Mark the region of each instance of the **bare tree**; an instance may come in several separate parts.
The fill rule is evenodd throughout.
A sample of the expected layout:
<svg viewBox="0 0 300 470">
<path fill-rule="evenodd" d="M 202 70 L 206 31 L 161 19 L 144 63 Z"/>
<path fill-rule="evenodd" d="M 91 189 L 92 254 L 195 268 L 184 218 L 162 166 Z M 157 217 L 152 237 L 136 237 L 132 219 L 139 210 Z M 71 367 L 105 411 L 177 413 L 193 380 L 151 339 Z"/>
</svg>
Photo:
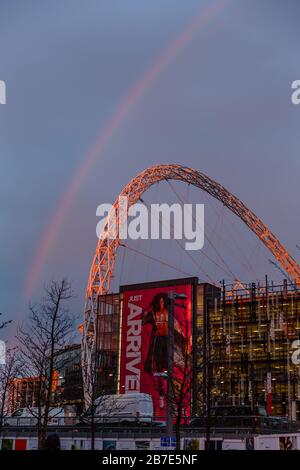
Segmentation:
<svg viewBox="0 0 300 470">
<path fill-rule="evenodd" d="M 10 323 L 12 322 L 12 320 L 8 320 L 6 321 L 1 321 L 0 324 L 0 329 L 4 328 L 5 327 Z M 0 311 L 0 316 L 2 316 L 2 314 Z"/>
<path fill-rule="evenodd" d="M 54 394 L 56 378 L 55 369 L 56 353 L 68 343 L 74 330 L 74 318 L 69 313 L 68 309 L 65 308 L 65 304 L 73 297 L 71 286 L 68 280 L 64 279 L 60 282 L 52 281 L 49 286 L 45 288 L 45 296 L 41 303 L 37 306 L 30 306 L 30 316 L 27 325 L 20 328 L 18 335 L 21 359 L 24 365 L 23 371 L 25 377 L 34 378 L 36 385 L 36 405 L 37 411 L 33 413 L 37 420 L 38 438 L 39 448 L 44 448 L 49 421 L 51 417 L 51 411 L 54 407 Z M 29 405 L 28 409 L 33 409 Z"/>
<path fill-rule="evenodd" d="M 174 424 L 175 429 L 176 449 L 180 451 L 181 441 L 180 443 L 181 428 L 187 417 L 190 413 L 193 383 L 193 373 L 192 360 L 193 356 L 189 320 L 183 315 L 181 319 L 176 318 L 173 333 L 169 334 L 168 347 L 167 345 L 168 353 L 171 357 L 172 367 L 162 372 L 148 375 L 152 379 L 153 387 L 163 399 L 166 404 L 167 412 L 171 408 L 171 420 Z M 171 343 L 170 339 L 171 335 L 174 339 Z M 164 381 L 166 386 L 162 385 Z"/>
<path fill-rule="evenodd" d="M 181 349 L 174 361 L 174 367 L 173 372 L 166 371 L 166 377 L 170 387 L 170 393 L 166 392 L 165 396 L 167 404 L 170 403 L 173 412 L 176 443 L 176 449 L 180 450 L 181 446 L 180 439 L 182 423 L 185 423 L 186 417 L 190 410 L 191 403 L 192 383 L 193 379 L 192 362 L 192 352 L 187 340 L 186 342 L 181 345 Z"/>
<path fill-rule="evenodd" d="M 109 394 L 110 391 L 106 381 L 107 377 L 108 371 L 104 372 L 100 366 L 101 354 L 95 351 L 92 356 L 92 360 L 90 362 L 88 374 L 89 380 L 88 378 L 89 383 L 85 393 L 85 397 L 87 409 L 84 415 L 84 421 L 89 426 L 91 438 L 91 450 L 95 450 L 95 444 L 96 430 L 99 424 L 103 424 L 108 421 L 116 414 L 123 409 L 123 405 L 119 403 L 118 399 L 113 399 Z M 105 410 L 105 414 L 106 417 L 97 415 L 97 410 L 101 410 Z M 111 394 L 114 395 L 115 390 L 111 390 Z"/>
<path fill-rule="evenodd" d="M 19 376 L 21 369 L 21 365 L 16 348 L 8 349 L 6 355 L 6 361 L 4 365 L 0 366 L 0 435 L 4 424 L 4 417 L 9 413 L 8 404 L 9 394 L 13 393 L 14 379 Z"/>
<path fill-rule="evenodd" d="M 176 443 L 176 449 L 180 451 L 180 438 L 182 425 L 186 420 L 186 414 L 190 415 L 191 411 L 195 412 L 195 409 L 201 410 L 205 417 L 204 421 L 206 434 L 206 446 L 209 447 L 211 427 L 211 389 L 212 385 L 211 356 L 211 351 L 201 357 L 203 361 L 202 382 L 197 394 L 193 396 L 193 391 L 194 381 L 199 379 L 194 370 L 193 357 L 199 354 L 200 346 L 198 343 L 190 346 L 187 340 L 181 344 L 181 348 L 174 357 L 174 368 L 172 372 L 166 371 L 165 374 L 171 390 L 170 394 L 166 391 L 165 395 L 167 403 L 170 402 L 173 412 Z M 185 338 L 189 337 L 187 332 Z M 192 403 L 192 396 L 193 398 L 193 406 Z"/>
<path fill-rule="evenodd" d="M 91 436 L 91 450 L 95 450 L 95 440 L 96 424 L 95 420 L 96 410 L 96 400 L 98 396 L 99 392 L 99 377 L 97 371 L 97 354 L 98 353 L 94 352 L 90 364 L 88 373 L 89 381 L 88 387 L 85 394 L 86 405 L 88 405 L 87 414 L 89 421 L 90 430 Z"/>
</svg>

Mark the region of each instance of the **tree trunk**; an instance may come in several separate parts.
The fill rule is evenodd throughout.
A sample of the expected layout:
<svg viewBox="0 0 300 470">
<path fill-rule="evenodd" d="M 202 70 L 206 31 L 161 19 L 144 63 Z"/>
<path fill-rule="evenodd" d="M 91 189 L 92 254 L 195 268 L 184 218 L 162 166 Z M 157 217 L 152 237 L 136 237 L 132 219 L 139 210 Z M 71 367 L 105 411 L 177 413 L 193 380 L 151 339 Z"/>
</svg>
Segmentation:
<svg viewBox="0 0 300 470">
<path fill-rule="evenodd" d="M 3 398 L 3 400 L 1 404 L 0 421 L 0 434 L 2 433 L 3 421 L 4 415 L 4 411 L 5 405 L 6 393 Z"/>
<path fill-rule="evenodd" d="M 91 423 L 91 450 L 94 450 L 95 448 L 95 425 L 94 412 L 92 412 Z"/>
<path fill-rule="evenodd" d="M 180 411 L 177 416 L 175 426 L 176 444 L 176 450 L 181 450 L 180 429 L 181 431 L 181 411 Z"/>
<path fill-rule="evenodd" d="M 44 418 L 43 419 L 43 423 L 41 429 L 41 448 L 44 449 L 45 447 L 46 440 L 47 436 L 48 423 L 48 419 L 45 414 Z"/>
<path fill-rule="evenodd" d="M 7 393 L 9 384 L 10 371 L 5 379 L 5 385 L 3 390 L 1 406 L 0 417 L 0 433 L 2 433 L 3 423 L 4 419 L 5 405 L 7 397 Z"/>
<path fill-rule="evenodd" d="M 43 429 L 41 420 L 39 417 L 37 426 L 38 428 L 38 449 L 41 450 L 45 448 L 45 439 L 43 437 Z"/>
</svg>

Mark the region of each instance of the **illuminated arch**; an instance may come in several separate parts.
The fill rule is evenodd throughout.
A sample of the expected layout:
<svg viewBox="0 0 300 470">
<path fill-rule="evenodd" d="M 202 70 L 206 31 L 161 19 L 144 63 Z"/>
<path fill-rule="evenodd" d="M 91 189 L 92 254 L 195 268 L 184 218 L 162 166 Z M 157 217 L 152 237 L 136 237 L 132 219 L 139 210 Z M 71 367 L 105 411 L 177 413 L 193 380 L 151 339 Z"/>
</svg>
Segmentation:
<svg viewBox="0 0 300 470">
<path fill-rule="evenodd" d="M 117 250 L 120 244 L 120 238 L 110 239 L 108 235 L 108 226 L 114 211 L 118 212 L 120 196 L 126 196 L 128 200 L 128 207 L 138 202 L 143 193 L 156 183 L 160 181 L 169 179 L 182 181 L 204 190 L 210 195 L 222 203 L 242 220 L 258 237 L 277 260 L 288 275 L 296 284 L 300 283 L 300 267 L 283 246 L 277 238 L 251 210 L 246 207 L 243 203 L 220 184 L 199 171 L 175 164 L 155 165 L 141 172 L 126 185 L 113 205 L 113 211 L 108 215 L 101 237 L 98 242 L 90 271 L 86 293 L 86 299 L 83 329 L 83 366 L 85 387 L 88 387 L 91 359 L 94 349 L 95 325 L 97 302 L 97 295 L 108 293 L 115 264 Z"/>
</svg>

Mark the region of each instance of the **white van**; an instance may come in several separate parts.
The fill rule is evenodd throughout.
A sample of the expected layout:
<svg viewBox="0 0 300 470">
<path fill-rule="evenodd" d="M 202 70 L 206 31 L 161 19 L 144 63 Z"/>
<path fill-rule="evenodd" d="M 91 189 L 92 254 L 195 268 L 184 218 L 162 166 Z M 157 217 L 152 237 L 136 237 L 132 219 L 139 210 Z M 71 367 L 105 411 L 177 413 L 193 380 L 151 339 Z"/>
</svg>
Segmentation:
<svg viewBox="0 0 300 470">
<path fill-rule="evenodd" d="M 5 418 L 5 425 L 12 426 L 36 426 L 38 421 L 38 408 L 33 407 L 31 408 L 22 408 L 18 409 L 9 416 Z M 49 419 L 48 426 L 59 425 L 64 425 L 65 417 L 64 408 L 52 408 L 49 412 Z M 43 408 L 42 410 L 42 416 L 43 414 Z"/>
<path fill-rule="evenodd" d="M 120 423 L 124 424 L 132 422 L 145 423 L 151 423 L 153 416 L 153 404 L 151 395 L 144 393 L 128 393 L 126 394 L 104 395 L 95 399 L 95 410 L 94 417 L 95 423 Z M 85 413 L 80 418 L 81 423 L 90 423 L 91 419 L 91 407 L 89 407 Z"/>
</svg>

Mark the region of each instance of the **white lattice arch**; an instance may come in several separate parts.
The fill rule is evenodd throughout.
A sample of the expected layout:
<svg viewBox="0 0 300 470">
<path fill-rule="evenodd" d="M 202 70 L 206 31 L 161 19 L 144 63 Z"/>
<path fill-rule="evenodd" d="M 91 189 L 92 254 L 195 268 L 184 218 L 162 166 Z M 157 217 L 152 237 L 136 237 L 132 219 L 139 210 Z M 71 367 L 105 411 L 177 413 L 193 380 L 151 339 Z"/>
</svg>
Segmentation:
<svg viewBox="0 0 300 470">
<path fill-rule="evenodd" d="M 157 182 L 164 180 L 179 180 L 200 188 L 222 203 L 242 220 L 257 236 L 274 256 L 295 284 L 300 284 L 300 267 L 283 246 L 278 239 L 252 211 L 242 202 L 219 183 L 199 171 L 179 165 L 171 164 L 167 165 L 155 165 L 145 170 L 132 179 L 124 188 L 112 207 L 119 214 L 119 196 L 128 196 L 128 208 L 137 202 L 144 192 Z M 95 346 L 95 324 L 97 309 L 97 296 L 108 292 L 115 264 L 117 250 L 120 244 L 120 238 L 110 239 L 108 235 L 109 218 L 113 215 L 112 211 L 108 216 L 102 235 L 98 242 L 90 271 L 86 293 L 83 329 L 83 369 L 85 390 L 87 391 L 90 383 L 89 377 L 91 368 L 91 361 Z"/>
</svg>

